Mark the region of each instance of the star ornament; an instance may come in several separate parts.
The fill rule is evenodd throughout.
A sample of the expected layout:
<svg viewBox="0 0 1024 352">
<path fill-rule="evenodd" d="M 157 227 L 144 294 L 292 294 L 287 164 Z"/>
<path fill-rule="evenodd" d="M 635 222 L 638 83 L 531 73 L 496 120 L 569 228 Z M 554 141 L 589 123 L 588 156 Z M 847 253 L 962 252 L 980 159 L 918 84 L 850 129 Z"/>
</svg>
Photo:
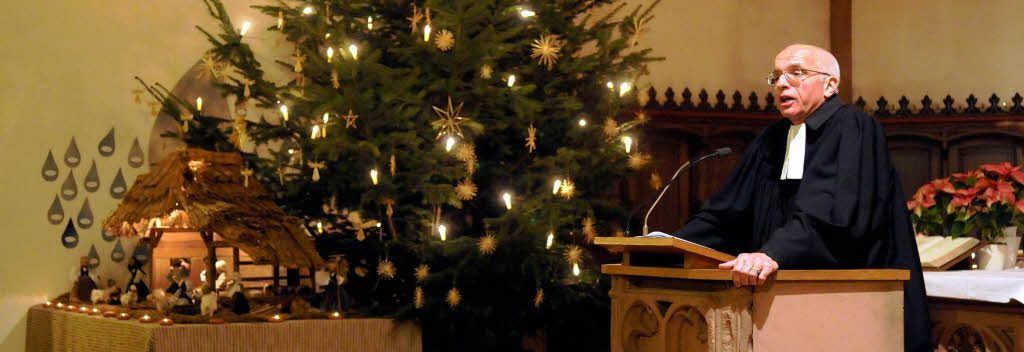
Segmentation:
<svg viewBox="0 0 1024 352">
<path fill-rule="evenodd" d="M 583 234 L 587 237 L 587 242 L 592 242 L 597 235 L 595 227 L 595 220 L 591 217 L 585 217 L 582 222 L 583 226 L 582 230 Z"/>
<path fill-rule="evenodd" d="M 437 33 L 435 37 L 435 44 L 440 50 L 445 51 L 449 51 L 454 47 L 455 41 L 453 33 L 445 29 L 443 29 Z"/>
<path fill-rule="evenodd" d="M 488 79 L 492 78 L 493 71 L 492 67 L 486 64 L 483 64 L 480 69 L 480 74 L 481 78 Z"/>
<path fill-rule="evenodd" d="M 458 289 L 453 287 L 452 289 L 448 291 L 446 301 L 452 308 L 457 307 L 462 300 L 461 294 Z"/>
<path fill-rule="evenodd" d="M 379 264 L 377 270 L 378 275 L 385 279 L 390 279 L 394 278 L 396 270 L 394 265 L 389 259 L 383 259 Z"/>
<path fill-rule="evenodd" d="M 580 262 L 582 258 L 582 250 L 579 246 L 575 245 L 571 245 L 566 251 L 564 255 L 566 260 L 571 264 L 576 264 Z"/>
<path fill-rule="evenodd" d="M 497 243 L 496 237 L 492 234 L 488 234 L 479 239 L 477 245 L 480 252 L 485 255 L 494 253 L 496 249 Z"/>
<path fill-rule="evenodd" d="M 574 196 L 575 186 L 571 180 L 567 179 L 562 182 L 560 186 L 559 193 L 563 198 L 568 199 L 572 198 Z"/>
<path fill-rule="evenodd" d="M 424 306 L 425 300 L 424 294 L 422 288 L 417 286 L 414 292 L 414 303 L 416 308 L 421 308 Z"/>
<path fill-rule="evenodd" d="M 525 147 L 529 148 L 529 153 L 533 153 L 536 148 L 536 128 L 531 124 L 528 129 L 528 137 L 525 139 L 526 141 Z"/>
<path fill-rule="evenodd" d="M 561 46 L 558 43 L 556 35 L 544 35 L 539 39 L 534 41 L 532 45 L 533 50 L 530 58 L 539 58 L 538 63 L 549 70 L 550 71 L 560 55 Z"/>
<path fill-rule="evenodd" d="M 426 279 L 429 275 L 429 265 L 425 264 L 420 264 L 415 270 L 415 276 L 417 280 L 418 281 L 422 281 Z"/>
<path fill-rule="evenodd" d="M 538 288 L 535 296 L 534 301 L 535 307 L 540 307 L 544 300 L 544 292 L 542 288 Z"/>
<path fill-rule="evenodd" d="M 342 116 L 345 119 L 346 123 L 346 128 L 357 128 L 356 121 L 358 119 L 359 115 L 355 115 L 354 116 L 353 111 L 350 107 L 350 109 L 346 115 Z"/>
<path fill-rule="evenodd" d="M 409 21 L 412 33 L 415 33 L 419 31 L 418 23 L 424 19 L 424 14 L 421 9 L 417 8 L 415 4 L 412 4 L 413 12 L 412 16 L 405 18 Z"/>
<path fill-rule="evenodd" d="M 461 102 L 455 109 L 451 99 L 449 96 L 448 101 L 447 109 L 442 109 L 432 105 L 432 107 L 439 117 L 439 119 L 431 123 L 433 127 L 440 130 L 435 139 L 438 140 L 445 134 L 453 134 L 459 136 L 460 138 L 464 138 L 461 127 L 461 124 L 471 119 L 459 115 L 463 106 Z"/>
<path fill-rule="evenodd" d="M 471 180 L 467 178 L 460 182 L 456 187 L 456 193 L 458 197 L 462 200 L 466 201 L 470 200 L 476 196 L 477 187 Z"/>
<path fill-rule="evenodd" d="M 645 153 L 636 152 L 638 153 L 631 154 L 628 160 L 629 167 L 635 170 L 639 170 L 643 168 L 650 160 L 650 156 Z"/>
<path fill-rule="evenodd" d="M 619 127 L 616 121 L 611 118 L 607 118 L 604 123 L 603 128 L 604 135 L 608 137 L 612 138 L 618 135 L 619 131 Z"/>
</svg>

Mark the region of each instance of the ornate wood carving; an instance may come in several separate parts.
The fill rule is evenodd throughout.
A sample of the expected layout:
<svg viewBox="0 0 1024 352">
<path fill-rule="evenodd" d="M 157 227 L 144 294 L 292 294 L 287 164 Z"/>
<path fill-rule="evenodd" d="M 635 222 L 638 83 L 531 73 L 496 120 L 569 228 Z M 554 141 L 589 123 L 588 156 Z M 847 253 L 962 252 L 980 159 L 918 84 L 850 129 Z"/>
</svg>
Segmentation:
<svg viewBox="0 0 1024 352">
<path fill-rule="evenodd" d="M 937 351 L 976 351 L 999 352 L 1017 352 L 1024 351 L 1024 315 L 1024 309 L 1017 304 L 1002 304 L 954 301 L 937 299 L 930 302 L 930 309 L 933 325 L 932 335 L 937 346 Z"/>
<path fill-rule="evenodd" d="M 677 186 L 673 186 L 651 218 L 651 228 L 664 231 L 676 230 L 722 184 L 748 144 L 764 127 L 780 118 L 772 94 L 766 94 L 761 106 L 756 92 L 749 93 L 745 108 L 741 92 L 732 93 L 732 104 L 726 104 L 724 91 L 715 93 L 715 103 L 709 103 L 707 90 L 699 90 L 697 105 L 693 102 L 690 89 L 684 87 L 681 104 L 676 102 L 673 88 L 664 90 L 664 104 L 657 101 L 657 91 L 653 87 L 647 90 L 646 113 L 653 119 L 645 128 L 641 149 L 653 155 L 656 162 L 653 169 L 632 179 L 622 197 L 628 204 L 636 204 L 652 193 L 651 174 L 656 174 L 666 183 L 677 167 L 686 161 L 720 147 L 730 146 L 735 151 L 729 158 L 708 160 L 683 177 Z M 977 167 L 981 163 L 1008 161 L 1017 164 L 1024 163 L 1024 98 L 1018 93 L 1013 96 L 1011 106 L 994 94 L 988 98 L 987 105 L 981 106 L 974 94 L 967 97 L 963 108 L 958 108 L 953 97 L 948 94 L 942 99 L 942 107 L 936 107 L 929 96 L 922 97 L 920 108 L 910 105 L 910 99 L 902 95 L 893 108 L 885 97 L 879 97 L 876 102 L 877 109 L 867 111 L 875 116 L 886 129 L 890 151 L 907 197 L 926 181 Z M 868 110 L 865 99 L 859 96 L 854 105 Z M 643 221 L 633 220 L 637 227 Z"/>
</svg>

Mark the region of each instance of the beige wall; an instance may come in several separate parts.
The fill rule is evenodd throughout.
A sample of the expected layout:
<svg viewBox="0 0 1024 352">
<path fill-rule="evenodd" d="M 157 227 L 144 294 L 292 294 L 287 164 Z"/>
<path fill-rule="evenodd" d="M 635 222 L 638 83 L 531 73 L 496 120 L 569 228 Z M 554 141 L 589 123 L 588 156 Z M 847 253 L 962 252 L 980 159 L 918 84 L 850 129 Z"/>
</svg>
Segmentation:
<svg viewBox="0 0 1024 352">
<path fill-rule="evenodd" d="M 806 43 L 825 47 L 829 47 L 829 2 L 821 0 L 792 0 L 770 1 L 739 0 L 706 1 L 688 0 L 662 0 L 640 44 L 653 47 L 655 56 L 664 56 L 667 60 L 650 65 L 651 75 L 642 81 L 653 85 L 662 100 L 665 87 L 670 86 L 676 90 L 678 100 L 683 88 L 688 87 L 696 94 L 701 89 L 707 89 L 711 95 L 721 88 L 729 96 L 738 89 L 745 97 L 755 90 L 760 98 L 769 91 L 765 78 L 771 70 L 773 57 L 786 45 L 794 43 Z M 650 4 L 651 0 L 630 0 L 629 4 Z M 646 84 L 640 83 L 641 89 L 646 89 Z"/>
<path fill-rule="evenodd" d="M 91 244 L 96 245 L 102 264 L 98 271 L 104 279 L 119 276 L 125 269 L 109 260 L 114 244 L 100 239 L 100 224 L 118 203 L 109 194 L 109 183 L 120 166 L 129 184 L 148 167 L 135 169 L 127 166 L 127 154 L 134 137 L 146 148 L 154 119 L 147 106 L 134 104 L 131 91 L 140 87 L 132 78 L 136 74 L 151 82 L 161 82 L 170 87 L 196 62 L 208 45 L 194 25 L 213 26 L 201 1 L 112 0 L 108 1 L 5 1 L 0 4 L 0 13 L 6 14 L 0 25 L 0 76 L 3 82 L 0 86 L 0 140 L 3 145 L 0 155 L 0 187 L 3 193 L 0 211 L 3 228 L 0 237 L 0 351 L 23 351 L 26 308 L 70 289 L 70 272 L 77 267 L 78 257 L 87 255 Z M 74 201 L 62 202 L 66 218 L 74 218 L 87 195 L 97 222 L 89 230 L 80 230 L 80 243 L 75 249 L 64 249 L 58 238 L 67 222 L 52 226 L 44 217 L 68 170 L 61 160 L 72 136 L 76 137 L 84 161 L 74 171 L 80 190 Z M 60 167 L 60 179 L 47 183 L 39 175 L 48 150 L 52 149 Z M 97 163 L 102 187 L 95 193 L 88 193 L 80 188 L 93 158 Z M 98 142 L 113 126 L 116 130 L 117 153 L 110 157 L 101 157 L 97 151 Z M 239 16 L 253 16 L 245 0 L 226 3 Z M 135 244 L 126 242 L 124 246 L 129 252 Z"/>
<path fill-rule="evenodd" d="M 1024 10 L 1024 2 L 1012 0 L 962 1 L 944 0 L 940 1 L 918 0 L 891 1 L 881 0 L 854 0 L 852 12 L 852 36 L 853 62 L 855 73 L 854 94 L 865 98 L 872 108 L 879 96 L 885 95 L 888 101 L 894 102 L 904 93 L 917 106 L 926 93 L 936 102 L 949 93 L 961 104 L 972 93 L 987 104 L 988 96 L 996 92 L 1005 102 L 1016 92 L 1024 91 L 1020 86 L 1024 79 L 1024 68 L 1021 58 L 1024 53 L 1024 41 L 1020 40 L 1024 25 L 1019 16 Z"/>
</svg>

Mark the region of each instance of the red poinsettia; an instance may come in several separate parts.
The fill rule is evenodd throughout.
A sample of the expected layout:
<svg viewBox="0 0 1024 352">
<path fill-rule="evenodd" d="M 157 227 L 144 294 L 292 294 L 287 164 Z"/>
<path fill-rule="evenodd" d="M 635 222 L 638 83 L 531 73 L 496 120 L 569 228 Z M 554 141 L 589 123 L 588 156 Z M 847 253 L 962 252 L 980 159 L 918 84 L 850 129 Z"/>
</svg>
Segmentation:
<svg viewBox="0 0 1024 352">
<path fill-rule="evenodd" d="M 908 209 L 912 211 L 911 217 L 917 231 L 926 234 L 951 236 L 978 235 L 985 240 L 992 240 L 1002 235 L 1001 230 L 1008 226 L 1024 226 L 1024 167 L 1004 162 L 983 165 L 977 170 L 954 174 L 950 177 L 930 181 L 918 189 L 907 203 Z"/>
<path fill-rule="evenodd" d="M 1024 184 L 1024 171 L 1021 171 L 1022 166 L 1013 166 L 1008 162 L 1004 162 L 997 164 L 987 164 L 980 166 L 981 170 L 996 174 L 1001 179 L 1006 179 L 1007 177 L 1011 177 L 1019 183 Z"/>
<path fill-rule="evenodd" d="M 972 170 L 965 173 L 957 173 L 951 174 L 955 181 L 963 182 L 976 181 L 981 178 L 984 177 L 984 173 L 977 170 Z"/>
<path fill-rule="evenodd" d="M 994 187 L 988 187 L 982 195 L 982 199 L 985 200 L 987 206 L 991 207 L 993 203 L 1000 202 L 1011 205 L 1015 204 L 1016 202 L 1015 190 L 1012 183 L 1007 181 L 997 181 Z"/>
<path fill-rule="evenodd" d="M 947 212 L 951 213 L 957 209 L 961 207 L 970 206 L 975 199 L 977 195 L 980 191 L 978 188 L 970 188 L 966 189 L 958 189 L 954 192 L 954 196 L 948 205 Z"/>
</svg>

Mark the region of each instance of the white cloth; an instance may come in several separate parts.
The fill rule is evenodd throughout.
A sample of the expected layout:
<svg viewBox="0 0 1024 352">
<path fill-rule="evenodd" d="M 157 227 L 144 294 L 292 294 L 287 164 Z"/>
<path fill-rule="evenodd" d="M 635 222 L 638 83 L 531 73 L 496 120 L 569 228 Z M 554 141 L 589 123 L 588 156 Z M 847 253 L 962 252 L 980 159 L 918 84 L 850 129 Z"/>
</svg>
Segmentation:
<svg viewBox="0 0 1024 352">
<path fill-rule="evenodd" d="M 800 123 L 802 124 L 790 126 L 787 137 L 786 153 L 782 169 L 781 180 L 798 180 L 802 179 L 806 142 L 806 123 Z"/>
<path fill-rule="evenodd" d="M 933 297 L 960 299 L 1000 303 L 1010 303 L 1012 299 L 1019 303 L 1024 302 L 1024 269 L 1010 269 L 1002 271 L 969 270 L 963 271 L 944 271 L 924 272 L 924 279 L 927 295 Z"/>
</svg>

